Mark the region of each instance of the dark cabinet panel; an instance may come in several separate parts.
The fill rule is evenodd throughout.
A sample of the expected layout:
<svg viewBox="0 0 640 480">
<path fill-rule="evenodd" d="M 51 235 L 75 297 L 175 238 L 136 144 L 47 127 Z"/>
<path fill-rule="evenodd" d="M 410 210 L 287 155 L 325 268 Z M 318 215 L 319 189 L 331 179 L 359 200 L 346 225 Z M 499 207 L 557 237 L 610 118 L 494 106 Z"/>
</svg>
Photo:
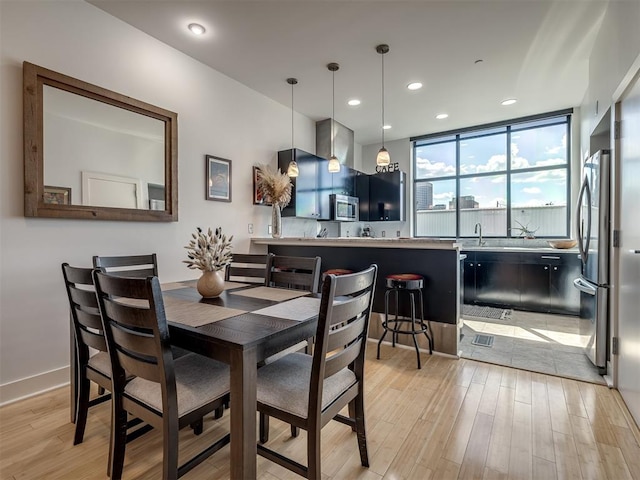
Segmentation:
<svg viewBox="0 0 640 480">
<path fill-rule="evenodd" d="M 370 184 L 369 180 L 370 176 L 361 172 L 357 172 L 355 179 L 355 193 L 359 200 L 359 221 L 369 221 L 370 219 L 369 196 Z"/>
<path fill-rule="evenodd" d="M 475 260 L 465 260 L 463 263 L 463 274 L 464 294 L 463 298 L 465 304 L 472 304 L 476 303 L 477 299 L 476 290 L 476 266 Z"/>
<path fill-rule="evenodd" d="M 572 264 L 556 265 L 550 267 L 550 296 L 549 311 L 555 313 L 567 313 L 575 315 L 579 315 L 580 311 L 580 292 L 573 284 L 574 279 L 580 276 L 581 270 L 580 261 L 576 258 Z"/>
<path fill-rule="evenodd" d="M 398 171 L 373 174 L 369 176 L 369 221 L 405 221 L 406 189 L 406 176 L 405 172 Z"/>
<path fill-rule="evenodd" d="M 521 274 L 519 283 L 520 289 L 520 308 L 524 309 L 528 309 L 547 311 L 549 306 L 550 289 L 549 282 L 549 265 L 542 263 L 533 264 L 524 262 L 521 266 Z"/>
<path fill-rule="evenodd" d="M 299 176 L 291 179 L 293 185 L 291 203 L 281 211 L 284 217 L 298 217 L 311 218 L 319 220 L 326 220 L 330 219 L 329 198 L 332 187 L 332 179 L 327 167 L 328 161 L 322 158 L 299 149 L 278 151 L 278 166 L 282 172 L 286 172 L 289 164 L 294 157 L 299 167 Z"/>
<path fill-rule="evenodd" d="M 519 302 L 519 296 L 520 294 L 518 286 L 519 272 L 519 265 L 515 264 L 490 261 L 483 261 L 477 258 L 476 271 L 476 298 L 478 303 L 499 305 L 502 306 L 511 306 Z"/>
</svg>

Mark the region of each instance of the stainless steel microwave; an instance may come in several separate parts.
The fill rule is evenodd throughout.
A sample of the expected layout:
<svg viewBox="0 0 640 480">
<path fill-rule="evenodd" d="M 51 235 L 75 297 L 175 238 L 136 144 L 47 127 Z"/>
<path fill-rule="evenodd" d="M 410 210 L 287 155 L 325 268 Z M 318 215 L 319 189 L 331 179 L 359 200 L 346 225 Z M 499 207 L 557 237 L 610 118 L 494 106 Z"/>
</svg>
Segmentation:
<svg viewBox="0 0 640 480">
<path fill-rule="evenodd" d="M 358 221 L 359 217 L 359 198 L 345 195 L 335 194 L 330 194 L 331 218 L 332 220 L 341 221 Z"/>
</svg>

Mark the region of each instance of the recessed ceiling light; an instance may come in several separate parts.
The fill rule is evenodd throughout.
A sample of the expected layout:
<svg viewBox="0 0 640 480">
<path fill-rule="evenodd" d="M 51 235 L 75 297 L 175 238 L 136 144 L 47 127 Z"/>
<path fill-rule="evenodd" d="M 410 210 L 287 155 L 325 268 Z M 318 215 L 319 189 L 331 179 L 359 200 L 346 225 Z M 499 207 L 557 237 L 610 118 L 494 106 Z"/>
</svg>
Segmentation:
<svg viewBox="0 0 640 480">
<path fill-rule="evenodd" d="M 449 115 L 445 113 L 441 113 L 436 115 L 436 119 L 440 120 L 448 118 Z"/>
<path fill-rule="evenodd" d="M 507 99 L 503 101 L 502 100 L 501 105 L 506 106 L 512 105 L 516 103 L 518 101 L 515 99 Z"/>
<path fill-rule="evenodd" d="M 407 87 L 410 90 L 418 90 L 422 88 L 423 84 L 419 82 L 415 82 L 408 84 Z"/>
<path fill-rule="evenodd" d="M 201 25 L 196 23 L 192 23 L 188 25 L 188 29 L 195 35 L 200 35 L 204 34 L 207 30 Z"/>
<path fill-rule="evenodd" d="M 385 130 L 391 129 L 393 127 L 390 125 L 384 125 L 382 128 Z"/>
<path fill-rule="evenodd" d="M 347 102 L 349 106 L 357 106 L 361 104 L 361 101 L 357 99 L 352 99 Z"/>
</svg>

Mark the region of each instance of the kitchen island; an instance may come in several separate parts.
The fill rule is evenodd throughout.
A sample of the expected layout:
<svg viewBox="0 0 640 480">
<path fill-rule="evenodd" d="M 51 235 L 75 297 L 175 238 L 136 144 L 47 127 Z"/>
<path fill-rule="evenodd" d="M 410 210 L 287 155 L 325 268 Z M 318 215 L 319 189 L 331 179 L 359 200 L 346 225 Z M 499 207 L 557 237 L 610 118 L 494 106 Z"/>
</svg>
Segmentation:
<svg viewBox="0 0 640 480">
<path fill-rule="evenodd" d="M 336 268 L 349 269 L 355 271 L 363 269 L 374 263 L 378 265 L 379 269 L 375 292 L 373 310 L 381 315 L 384 311 L 385 276 L 395 273 L 414 273 L 424 276 L 424 286 L 423 290 L 425 319 L 430 320 L 434 338 L 434 351 L 458 356 L 461 303 L 461 269 L 460 244 L 453 240 L 398 238 L 368 238 L 352 237 L 330 238 L 256 238 L 252 239 L 252 252 L 296 256 L 318 256 L 322 258 L 321 271 Z M 370 329 L 369 336 L 376 339 L 382 334 L 380 323 L 374 316 Z M 411 337 L 407 335 L 401 335 L 399 340 L 402 344 L 413 345 Z M 429 350 L 426 340 L 423 335 L 419 342 L 421 348 Z M 400 312 L 408 316 L 408 303 L 403 296 L 402 303 L 407 307 Z"/>
</svg>

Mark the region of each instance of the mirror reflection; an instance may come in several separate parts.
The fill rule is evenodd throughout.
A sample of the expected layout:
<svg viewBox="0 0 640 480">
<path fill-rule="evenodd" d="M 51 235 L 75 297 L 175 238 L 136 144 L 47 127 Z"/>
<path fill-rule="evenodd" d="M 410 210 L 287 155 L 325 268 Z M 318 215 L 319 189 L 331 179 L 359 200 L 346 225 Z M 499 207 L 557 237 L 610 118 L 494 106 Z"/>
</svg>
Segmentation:
<svg viewBox="0 0 640 480">
<path fill-rule="evenodd" d="M 44 201 L 66 201 L 70 204 L 122 208 L 164 210 L 164 122 L 50 86 L 43 85 L 43 98 L 44 180 Z M 68 198 L 63 199 L 54 195 L 56 187 L 66 189 Z"/>
</svg>

